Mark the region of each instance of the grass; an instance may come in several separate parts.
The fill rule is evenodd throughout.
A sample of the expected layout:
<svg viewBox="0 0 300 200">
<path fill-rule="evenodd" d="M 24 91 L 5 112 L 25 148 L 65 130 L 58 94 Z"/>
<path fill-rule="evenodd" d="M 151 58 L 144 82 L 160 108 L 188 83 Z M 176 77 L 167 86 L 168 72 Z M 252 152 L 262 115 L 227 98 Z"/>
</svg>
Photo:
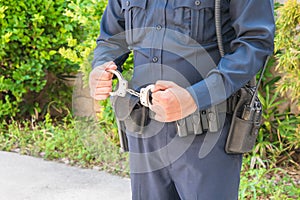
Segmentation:
<svg viewBox="0 0 300 200">
<path fill-rule="evenodd" d="M 66 118 L 61 123 L 53 123 L 49 117 L 46 117 L 46 121 L 42 122 L 27 121 L 22 123 L 13 121 L 9 124 L 3 122 L 0 126 L 0 150 L 16 152 L 23 154 L 41 157 L 48 160 L 57 160 L 72 165 L 91 168 L 94 167 L 116 174 L 128 177 L 129 171 L 127 154 L 123 154 L 119 152 L 119 148 L 115 145 L 107 138 L 105 133 L 101 129 L 98 123 L 90 119 L 72 120 Z"/>
<path fill-rule="evenodd" d="M 242 200 L 285 200 L 300 199 L 300 189 L 298 180 L 289 175 L 287 170 L 280 168 L 264 169 L 266 168 L 252 169 L 247 170 L 243 167 L 242 172 L 240 186 L 239 199 Z M 247 166 L 247 162 L 244 162 L 242 166 L 246 166 Z"/>
<path fill-rule="evenodd" d="M 46 116 L 45 122 L 26 121 L 21 123 L 12 120 L 9 124 L 4 122 L 0 126 L 0 150 L 16 152 L 23 154 L 39 157 L 49 160 L 54 160 L 68 164 L 88 168 L 95 168 L 122 176 L 129 176 L 128 154 L 119 152 L 119 149 L 112 140 L 106 133 L 110 128 L 102 126 L 97 122 L 87 119 L 75 120 L 69 117 L 59 122 L 53 122 L 49 116 Z M 293 173 L 298 175 L 296 179 L 288 170 L 277 168 L 266 169 L 262 167 L 254 169 L 250 166 L 251 160 L 251 156 L 247 155 L 244 160 L 241 178 L 240 191 L 240 200 L 259 200 L 264 199 L 277 200 L 300 199 L 299 174 L 297 171 Z"/>
</svg>

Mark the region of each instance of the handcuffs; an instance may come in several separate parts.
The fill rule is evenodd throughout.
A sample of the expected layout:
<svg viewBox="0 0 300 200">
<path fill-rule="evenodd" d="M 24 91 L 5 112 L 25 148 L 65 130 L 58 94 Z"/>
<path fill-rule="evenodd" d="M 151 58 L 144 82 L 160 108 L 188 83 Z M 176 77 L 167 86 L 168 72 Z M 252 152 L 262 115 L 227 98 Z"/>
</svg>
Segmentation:
<svg viewBox="0 0 300 200">
<path fill-rule="evenodd" d="M 127 92 L 130 94 L 135 96 L 139 98 L 142 105 L 146 107 L 150 107 L 151 103 L 150 99 L 150 95 L 151 91 L 154 87 L 154 85 L 152 84 L 140 89 L 140 92 L 137 92 L 132 89 L 128 88 L 128 82 L 122 75 L 118 70 L 106 70 L 109 72 L 115 75 L 118 79 L 118 86 L 116 90 L 111 92 L 110 93 L 111 96 L 116 96 L 125 97 Z"/>
</svg>

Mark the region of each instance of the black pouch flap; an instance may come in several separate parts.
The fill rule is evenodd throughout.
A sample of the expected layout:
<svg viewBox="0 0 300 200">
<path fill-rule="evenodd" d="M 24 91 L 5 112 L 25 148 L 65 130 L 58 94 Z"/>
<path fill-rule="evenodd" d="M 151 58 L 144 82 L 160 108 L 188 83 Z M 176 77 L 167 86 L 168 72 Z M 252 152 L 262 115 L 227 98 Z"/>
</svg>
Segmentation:
<svg viewBox="0 0 300 200">
<path fill-rule="evenodd" d="M 139 101 L 139 98 L 131 95 L 130 94 L 126 94 L 126 96 L 124 97 L 115 96 L 111 98 L 112 105 L 116 116 L 119 120 L 123 121 L 127 118 L 128 118 L 134 108 Z"/>
</svg>

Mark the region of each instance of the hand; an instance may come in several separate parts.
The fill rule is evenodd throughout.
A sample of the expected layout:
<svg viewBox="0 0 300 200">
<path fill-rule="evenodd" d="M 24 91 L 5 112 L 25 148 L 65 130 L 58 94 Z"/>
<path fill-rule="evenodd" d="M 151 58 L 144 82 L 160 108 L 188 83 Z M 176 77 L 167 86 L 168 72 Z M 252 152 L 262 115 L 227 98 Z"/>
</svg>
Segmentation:
<svg viewBox="0 0 300 200">
<path fill-rule="evenodd" d="M 113 61 L 105 63 L 102 65 L 97 67 L 92 70 L 89 76 L 89 81 L 90 93 L 91 97 L 95 99 L 96 100 L 103 100 L 109 97 L 110 94 L 109 94 L 112 90 L 112 82 L 113 74 L 109 72 L 106 71 L 109 70 L 115 70 L 118 68 L 117 67 Z"/>
<path fill-rule="evenodd" d="M 196 111 L 197 107 L 196 103 L 191 95 L 186 89 L 179 86 L 173 82 L 167 81 L 157 81 L 153 90 L 152 91 L 152 104 L 149 108 L 156 113 L 155 118 L 157 121 L 164 122 L 170 122 L 178 120 L 186 117 Z"/>
</svg>

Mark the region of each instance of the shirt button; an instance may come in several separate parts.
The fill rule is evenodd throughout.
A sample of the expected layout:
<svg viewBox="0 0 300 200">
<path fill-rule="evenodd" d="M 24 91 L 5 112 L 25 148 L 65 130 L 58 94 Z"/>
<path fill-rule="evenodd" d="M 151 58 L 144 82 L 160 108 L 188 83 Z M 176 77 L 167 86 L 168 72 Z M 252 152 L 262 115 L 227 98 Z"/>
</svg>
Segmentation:
<svg viewBox="0 0 300 200">
<path fill-rule="evenodd" d="M 156 30 L 161 30 L 162 28 L 162 26 L 161 25 L 157 25 L 156 28 Z"/>
<path fill-rule="evenodd" d="M 196 6 L 198 6 L 202 3 L 198 0 L 196 0 L 195 3 Z"/>
<path fill-rule="evenodd" d="M 156 56 L 152 58 L 152 60 L 154 63 L 158 62 L 158 56 L 157 58 Z"/>
<path fill-rule="evenodd" d="M 130 1 L 126 1 L 126 6 L 130 6 Z"/>
</svg>

